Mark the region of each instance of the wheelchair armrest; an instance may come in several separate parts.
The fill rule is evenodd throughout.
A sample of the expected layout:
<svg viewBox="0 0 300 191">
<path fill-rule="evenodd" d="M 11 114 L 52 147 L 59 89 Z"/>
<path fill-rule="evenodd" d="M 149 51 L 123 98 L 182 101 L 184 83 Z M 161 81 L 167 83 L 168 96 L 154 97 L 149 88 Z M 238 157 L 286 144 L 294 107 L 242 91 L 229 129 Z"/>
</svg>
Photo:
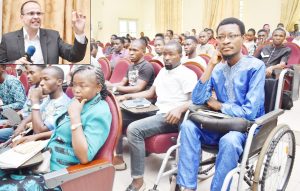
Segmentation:
<svg viewBox="0 0 300 191">
<path fill-rule="evenodd" d="M 278 116 L 279 116 L 284 113 L 284 110 L 280 109 L 278 109 L 273 111 L 272 111 L 260 117 L 255 120 L 255 124 L 257 124 L 259 126 L 263 125 L 269 122 L 278 118 Z"/>
<path fill-rule="evenodd" d="M 86 164 L 80 164 L 68 167 L 69 168 L 59 169 L 61 170 L 51 172 L 43 175 L 45 182 L 48 188 L 53 188 L 58 186 L 68 181 L 81 177 L 100 170 L 109 167 L 113 166 L 108 160 L 104 159 L 98 159 L 93 161 Z"/>
</svg>

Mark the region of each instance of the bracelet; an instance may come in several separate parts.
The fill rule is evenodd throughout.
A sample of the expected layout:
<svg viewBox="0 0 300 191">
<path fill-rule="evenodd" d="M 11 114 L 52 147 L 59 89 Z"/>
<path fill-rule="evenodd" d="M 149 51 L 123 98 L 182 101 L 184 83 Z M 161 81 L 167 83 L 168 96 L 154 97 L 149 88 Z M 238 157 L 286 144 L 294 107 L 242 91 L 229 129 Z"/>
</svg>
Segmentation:
<svg viewBox="0 0 300 191">
<path fill-rule="evenodd" d="M 72 131 L 77 129 L 78 127 L 82 126 L 82 123 L 78 123 L 78 124 L 71 125 L 71 129 Z"/>
<path fill-rule="evenodd" d="M 32 110 L 40 110 L 40 105 L 38 104 L 33 104 L 31 107 Z"/>
</svg>

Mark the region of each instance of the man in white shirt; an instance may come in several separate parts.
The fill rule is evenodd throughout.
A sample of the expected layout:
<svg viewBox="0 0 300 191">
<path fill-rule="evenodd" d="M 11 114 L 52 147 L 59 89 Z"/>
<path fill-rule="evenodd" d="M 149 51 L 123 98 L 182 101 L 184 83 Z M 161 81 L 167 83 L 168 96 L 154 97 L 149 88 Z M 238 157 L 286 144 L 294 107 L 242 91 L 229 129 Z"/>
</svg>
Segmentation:
<svg viewBox="0 0 300 191">
<path fill-rule="evenodd" d="M 21 13 L 20 17 L 24 27 L 20 30 L 8 33 L 3 35 L 0 46 L 0 63 L 29 64 L 57 64 L 59 61 L 59 56 L 71 62 L 79 62 L 84 58 L 87 44 L 87 39 L 84 33 L 85 23 L 85 16 L 79 12 L 73 11 L 72 14 L 72 24 L 75 34 L 74 46 L 65 43 L 60 37 L 57 31 L 40 28 L 43 14 L 40 4 L 37 1 L 31 0 L 24 3 L 21 7 L 20 13 Z M 24 56 L 30 46 L 35 46 L 31 60 Z"/>
<path fill-rule="evenodd" d="M 195 73 L 180 63 L 180 59 L 182 54 L 182 46 L 177 42 L 171 41 L 165 45 L 163 53 L 164 59 L 165 67 L 161 69 L 153 84 L 150 89 L 142 92 L 131 94 L 127 94 L 119 98 L 120 100 L 144 97 L 145 98 L 150 99 L 157 96 L 157 100 L 155 104 L 160 110 L 155 115 L 138 120 L 131 123 L 130 124 L 127 129 L 127 135 L 130 149 L 131 159 L 131 175 L 133 179 L 127 190 L 145 190 L 145 185 L 143 177 L 144 173 L 144 158 L 145 152 L 144 139 L 158 134 L 173 132 L 178 132 L 178 125 L 183 117 L 190 103 L 190 99 L 191 93 L 197 82 L 197 77 Z"/>
</svg>

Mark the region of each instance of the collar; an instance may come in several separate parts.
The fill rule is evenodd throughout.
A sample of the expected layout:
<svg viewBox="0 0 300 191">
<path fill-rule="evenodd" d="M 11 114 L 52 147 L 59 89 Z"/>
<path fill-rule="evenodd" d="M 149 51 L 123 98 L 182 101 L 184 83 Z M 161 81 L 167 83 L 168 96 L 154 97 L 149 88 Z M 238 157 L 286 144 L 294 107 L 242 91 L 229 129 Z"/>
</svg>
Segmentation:
<svg viewBox="0 0 300 191">
<path fill-rule="evenodd" d="M 22 31 L 23 29 L 23 35 L 24 39 L 29 40 L 29 36 L 27 32 L 23 26 Z M 40 39 L 40 30 L 39 28 L 35 37 L 36 38 Z"/>
</svg>

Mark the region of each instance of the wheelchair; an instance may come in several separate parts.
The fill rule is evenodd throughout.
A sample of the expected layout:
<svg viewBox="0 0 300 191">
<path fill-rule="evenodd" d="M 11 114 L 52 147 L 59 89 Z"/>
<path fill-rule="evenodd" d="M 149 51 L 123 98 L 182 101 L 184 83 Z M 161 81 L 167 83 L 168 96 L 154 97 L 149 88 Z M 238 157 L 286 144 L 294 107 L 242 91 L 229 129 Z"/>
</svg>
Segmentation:
<svg viewBox="0 0 300 191">
<path fill-rule="evenodd" d="M 228 173 L 223 183 L 222 191 L 227 191 L 230 185 L 231 190 L 247 190 L 262 191 L 285 190 L 292 172 L 295 156 L 296 146 L 294 132 L 285 124 L 278 124 L 278 117 L 284 113 L 284 109 L 280 109 L 283 95 L 284 83 L 286 76 L 290 77 L 296 75 L 293 70 L 289 69 L 285 69 L 280 72 L 279 78 L 275 79 L 266 79 L 265 84 L 265 112 L 266 114 L 249 123 L 247 127 L 248 136 L 244 146 L 244 150 L 240 158 L 238 165 Z M 177 140 L 177 144 L 169 148 L 163 161 L 153 187 L 150 191 L 158 190 L 158 185 L 162 177 L 167 176 L 171 176 L 170 181 L 176 181 L 177 165 L 178 164 L 173 164 L 172 169 L 166 170 L 167 163 L 171 153 L 176 152 L 178 157 L 178 149 L 180 146 L 180 135 Z M 204 179 L 214 175 L 214 165 L 218 151 L 218 147 L 214 146 L 202 145 L 202 150 L 210 154 L 210 158 L 201 161 L 198 174 L 198 179 Z M 299 91 L 299 87 L 291 87 L 288 89 Z M 173 182 L 173 188 L 171 184 L 171 189 L 180 190 L 176 184 L 176 189 Z M 186 112 L 185 119 L 188 118 L 190 111 Z M 257 127 L 261 129 L 255 134 Z M 176 163 L 179 160 L 176 157 Z M 299 83 L 293 83 L 299 85 Z"/>
</svg>

